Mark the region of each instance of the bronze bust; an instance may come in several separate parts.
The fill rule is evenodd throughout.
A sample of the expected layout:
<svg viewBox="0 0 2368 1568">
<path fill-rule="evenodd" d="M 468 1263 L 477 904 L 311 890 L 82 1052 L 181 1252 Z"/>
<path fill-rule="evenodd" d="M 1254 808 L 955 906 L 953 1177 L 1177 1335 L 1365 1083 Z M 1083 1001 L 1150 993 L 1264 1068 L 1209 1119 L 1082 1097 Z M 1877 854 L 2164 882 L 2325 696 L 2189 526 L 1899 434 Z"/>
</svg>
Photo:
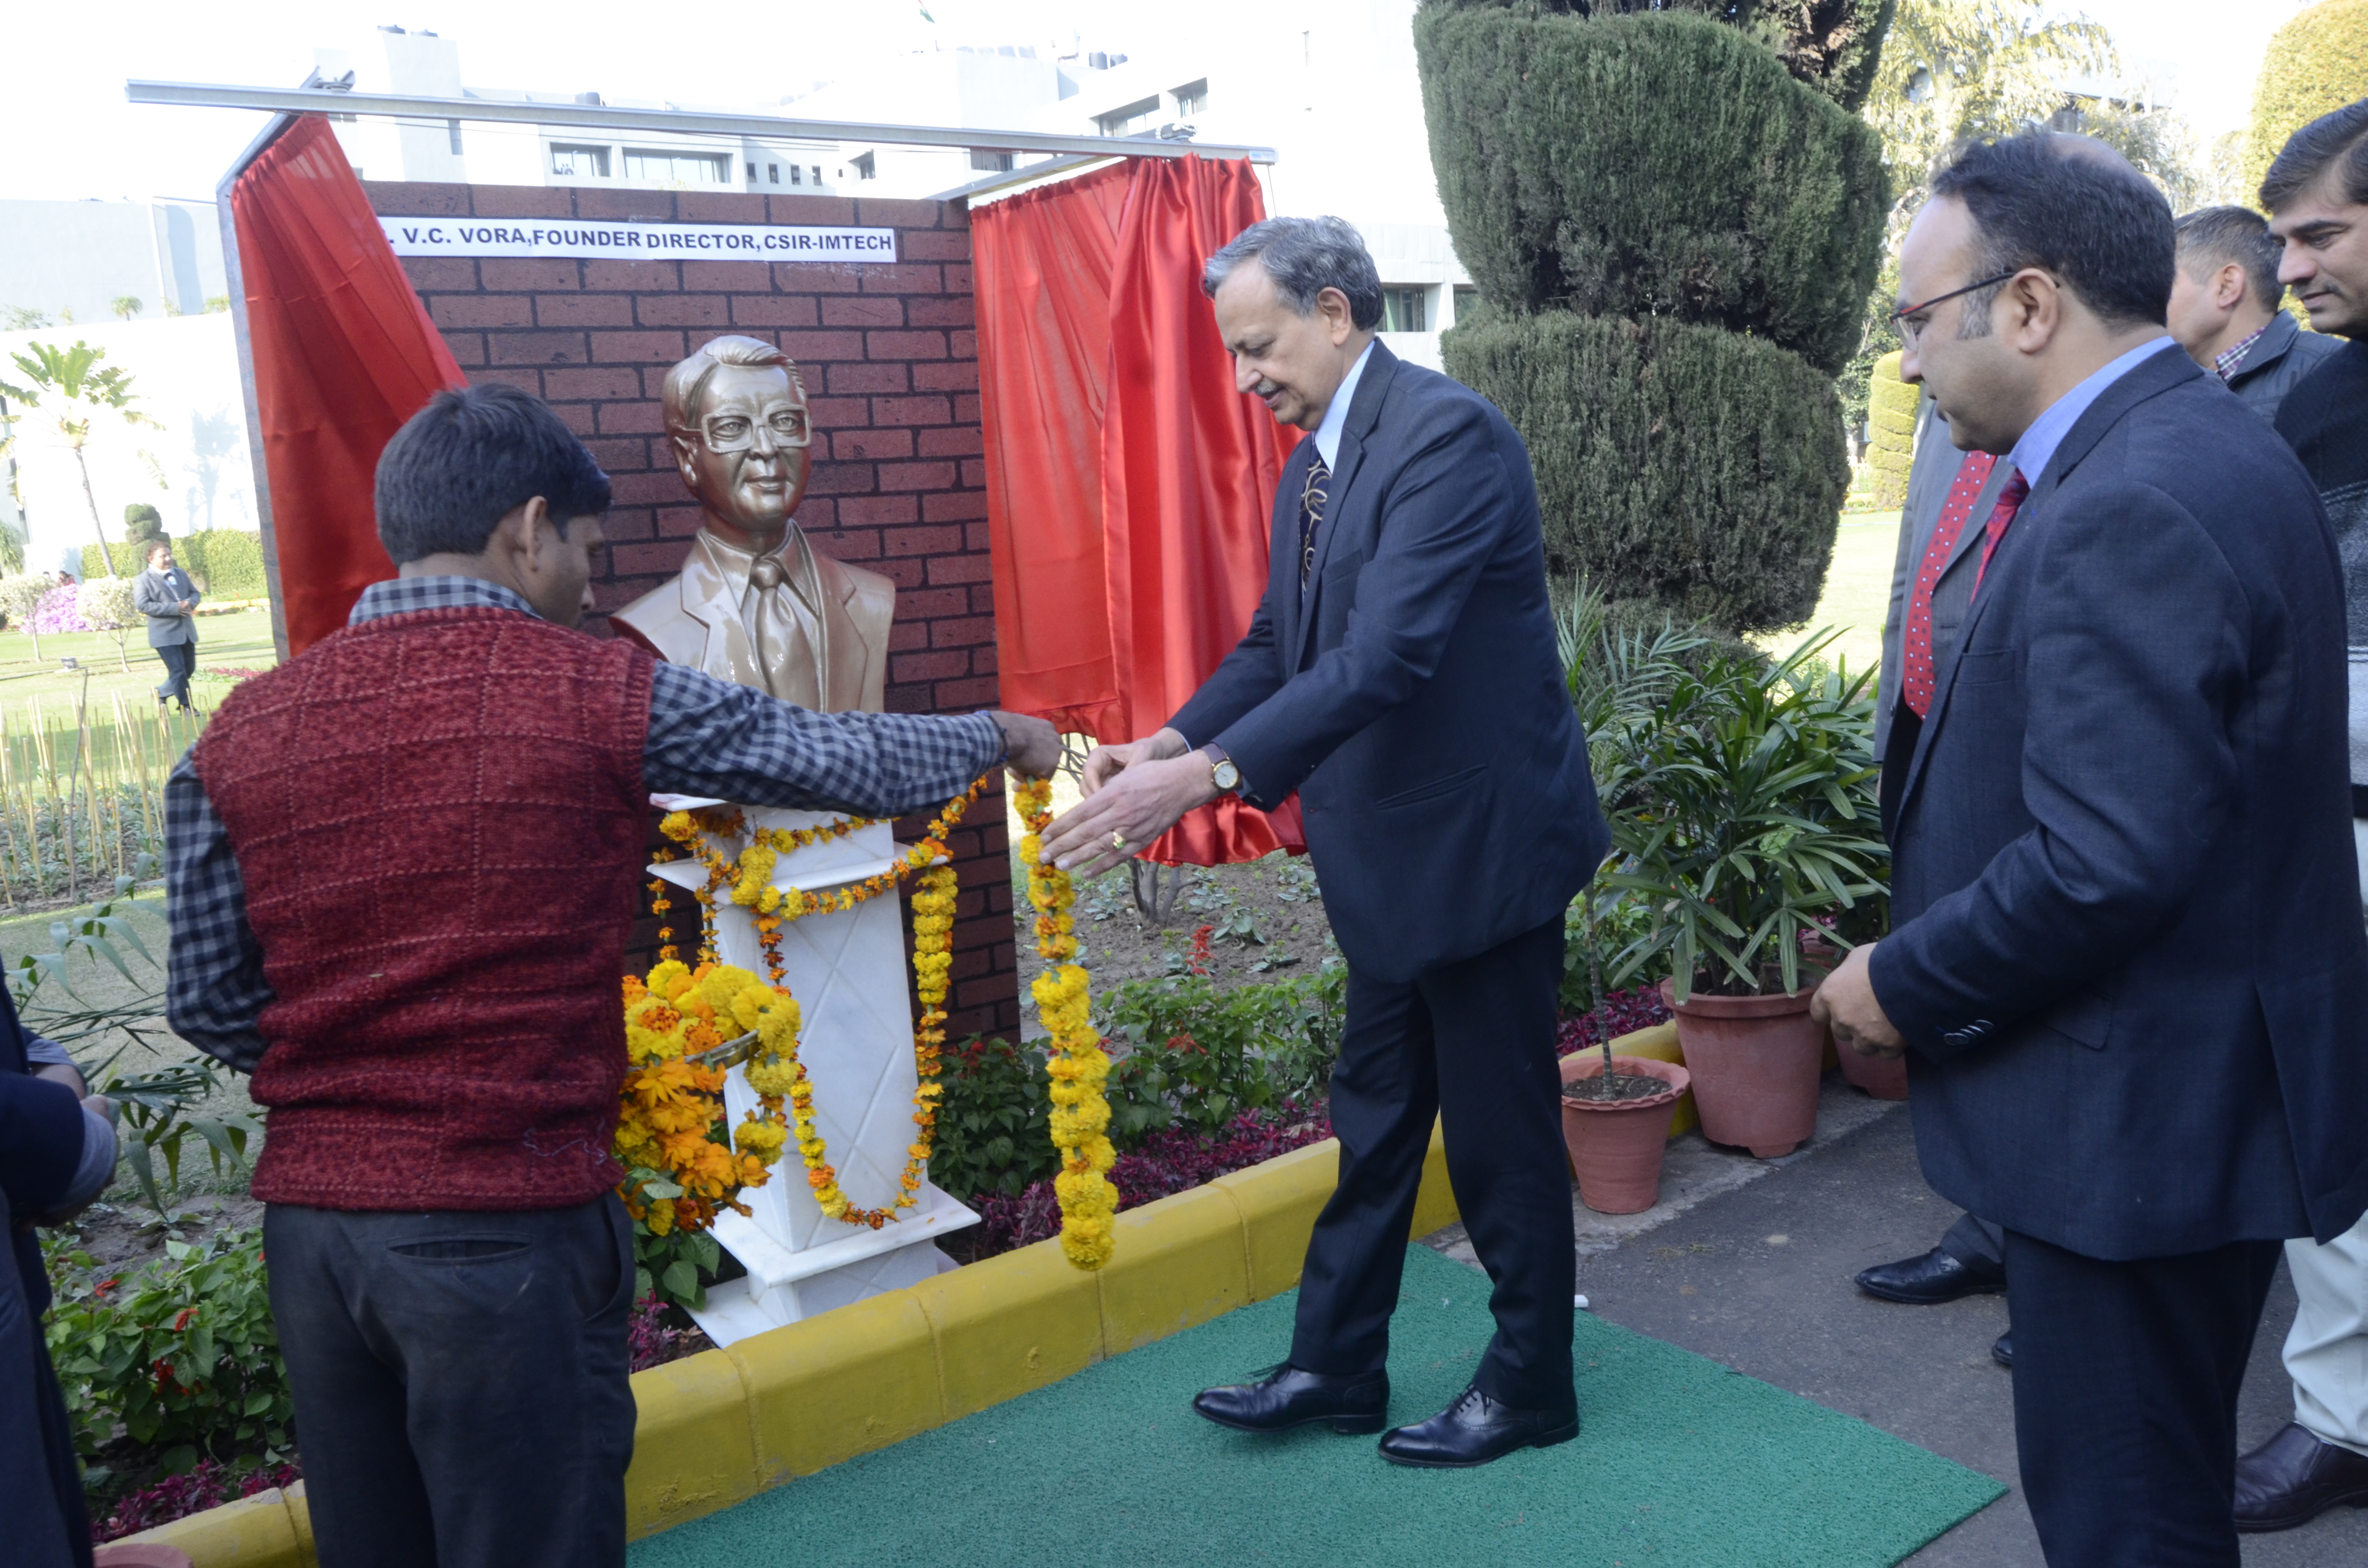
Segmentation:
<svg viewBox="0 0 2368 1568">
<path fill-rule="evenodd" d="M 615 629 L 670 662 L 689 665 L 819 711 L 881 710 L 895 585 L 884 576 L 815 553 L 792 518 L 809 476 L 812 425 L 802 377 L 786 353 L 754 337 L 729 335 L 713 339 L 668 371 L 661 390 L 664 423 L 681 478 L 703 508 L 702 523 L 677 577 L 610 615 Z"/>
</svg>

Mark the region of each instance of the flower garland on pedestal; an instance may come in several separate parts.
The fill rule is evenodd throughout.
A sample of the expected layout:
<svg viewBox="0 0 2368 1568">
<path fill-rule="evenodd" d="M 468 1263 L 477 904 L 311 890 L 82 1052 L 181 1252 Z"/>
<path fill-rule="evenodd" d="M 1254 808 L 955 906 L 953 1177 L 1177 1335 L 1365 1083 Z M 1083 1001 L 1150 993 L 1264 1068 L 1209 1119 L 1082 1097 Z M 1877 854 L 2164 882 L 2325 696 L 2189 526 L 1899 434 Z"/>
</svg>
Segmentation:
<svg viewBox="0 0 2368 1568">
<path fill-rule="evenodd" d="M 1103 1089 L 1111 1064 L 1091 1023 L 1087 971 L 1069 960 L 1077 951 L 1071 909 L 1075 895 L 1069 873 L 1040 861 L 1042 832 L 1052 820 L 1050 780 L 1029 780 L 1019 783 L 1014 799 L 1027 830 L 1020 851 L 1029 871 L 1038 950 L 1048 965 L 1030 988 L 1055 1048 L 1050 1062 L 1051 1135 L 1064 1160 L 1053 1186 L 1063 1216 L 1061 1244 L 1067 1260 L 1083 1270 L 1099 1269 L 1112 1256 L 1119 1191 L 1105 1176 L 1117 1157 L 1106 1131 L 1111 1115 Z"/>
<path fill-rule="evenodd" d="M 829 1218 L 878 1230 L 916 1204 L 934 1140 L 945 1023 L 957 877 L 947 858 L 946 836 L 992 776 L 983 776 L 946 806 L 890 870 L 820 893 L 771 887 L 780 855 L 847 836 L 871 819 L 851 818 L 803 829 L 757 828 L 738 856 L 728 859 L 706 842 L 705 835 L 736 836 L 746 830 L 746 815 L 733 807 L 671 812 L 661 822 L 661 832 L 694 856 L 708 874 L 700 892 L 702 971 L 714 959 L 714 910 L 725 888 L 731 902 L 751 910 L 768 969 L 770 997 L 738 1021 L 758 1036 L 748 1058 L 746 1077 L 775 1125 L 786 1099 L 791 1126 L 819 1208 Z M 913 973 L 922 1010 L 914 1033 L 916 1076 L 913 1118 L 917 1129 L 892 1207 L 869 1209 L 854 1206 L 840 1185 L 816 1121 L 812 1084 L 797 1056 L 802 1014 L 782 983 L 785 971 L 779 947 L 783 925 L 811 914 L 842 912 L 894 888 L 907 874 L 915 874 Z"/>
</svg>

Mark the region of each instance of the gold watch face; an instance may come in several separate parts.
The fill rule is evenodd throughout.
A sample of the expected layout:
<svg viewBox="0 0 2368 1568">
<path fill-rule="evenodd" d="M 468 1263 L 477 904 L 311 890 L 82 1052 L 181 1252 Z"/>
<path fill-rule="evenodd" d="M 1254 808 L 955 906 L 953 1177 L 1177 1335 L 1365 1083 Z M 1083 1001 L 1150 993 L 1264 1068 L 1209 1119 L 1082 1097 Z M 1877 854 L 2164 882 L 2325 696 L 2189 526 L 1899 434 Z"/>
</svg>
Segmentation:
<svg viewBox="0 0 2368 1568">
<path fill-rule="evenodd" d="M 1238 768 L 1230 758 L 1217 764 L 1212 770 L 1212 780 L 1216 788 L 1222 791 L 1231 791 L 1238 788 L 1240 780 Z"/>
</svg>

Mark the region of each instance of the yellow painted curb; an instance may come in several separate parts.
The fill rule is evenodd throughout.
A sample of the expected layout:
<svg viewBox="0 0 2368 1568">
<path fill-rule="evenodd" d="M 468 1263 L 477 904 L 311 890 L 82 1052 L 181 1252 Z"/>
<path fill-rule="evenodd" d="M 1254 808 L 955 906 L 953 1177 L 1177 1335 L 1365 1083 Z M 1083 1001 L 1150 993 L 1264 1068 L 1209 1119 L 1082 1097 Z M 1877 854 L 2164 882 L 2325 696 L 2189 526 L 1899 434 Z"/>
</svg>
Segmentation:
<svg viewBox="0 0 2368 1568">
<path fill-rule="evenodd" d="M 717 1349 L 635 1374 L 636 1450 L 626 1482 L 629 1534 L 635 1540 L 1064 1378 L 1090 1364 L 1289 1289 L 1297 1282 L 1311 1226 L 1337 1182 L 1338 1143 L 1329 1140 L 1120 1215 L 1117 1256 L 1098 1275 L 1073 1269 L 1051 1240 Z M 285 1494 L 273 1490 L 126 1539 L 174 1544 L 188 1553 L 197 1568 L 316 1568 L 301 1483 Z M 1456 1221 L 1441 1138 L 1435 1125 L 1411 1233 L 1417 1237 Z"/>
</svg>

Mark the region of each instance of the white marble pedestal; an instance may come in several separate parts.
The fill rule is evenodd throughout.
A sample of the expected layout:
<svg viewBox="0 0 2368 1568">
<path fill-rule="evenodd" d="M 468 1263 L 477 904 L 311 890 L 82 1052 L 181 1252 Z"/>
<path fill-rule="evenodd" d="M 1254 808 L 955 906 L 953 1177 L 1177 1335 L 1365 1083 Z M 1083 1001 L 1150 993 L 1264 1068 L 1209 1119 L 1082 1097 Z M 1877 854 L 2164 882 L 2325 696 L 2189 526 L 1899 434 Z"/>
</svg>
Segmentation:
<svg viewBox="0 0 2368 1568">
<path fill-rule="evenodd" d="M 916 1079 L 905 941 L 896 896 L 883 892 L 845 912 L 810 915 L 782 926 L 780 945 L 786 984 L 803 1011 L 800 1059 L 814 1085 L 816 1122 L 842 1189 L 858 1208 L 893 1206 L 916 1128 L 912 1119 Z M 751 1214 L 719 1213 L 712 1234 L 748 1272 L 709 1290 L 707 1308 L 691 1314 L 719 1346 L 919 1280 L 952 1264 L 932 1244 L 938 1238 L 980 1221 L 976 1213 L 925 1179 L 915 1207 L 877 1231 L 829 1218 L 819 1210 L 792 1140 L 767 1185 L 743 1196 Z M 889 824 L 882 822 L 780 857 L 772 881 L 775 888 L 820 891 L 880 874 L 900 856 Z M 750 910 L 723 902 L 717 912 L 717 958 L 762 976 L 766 967 Z M 748 827 L 811 827 L 842 820 L 829 813 L 746 807 Z M 734 1126 L 757 1103 L 741 1068 L 734 1068 L 726 1083 L 726 1103 Z M 694 859 L 652 866 L 653 874 L 689 892 L 704 885 L 705 873 Z M 717 802 L 667 801 L 679 808 Z"/>
</svg>

